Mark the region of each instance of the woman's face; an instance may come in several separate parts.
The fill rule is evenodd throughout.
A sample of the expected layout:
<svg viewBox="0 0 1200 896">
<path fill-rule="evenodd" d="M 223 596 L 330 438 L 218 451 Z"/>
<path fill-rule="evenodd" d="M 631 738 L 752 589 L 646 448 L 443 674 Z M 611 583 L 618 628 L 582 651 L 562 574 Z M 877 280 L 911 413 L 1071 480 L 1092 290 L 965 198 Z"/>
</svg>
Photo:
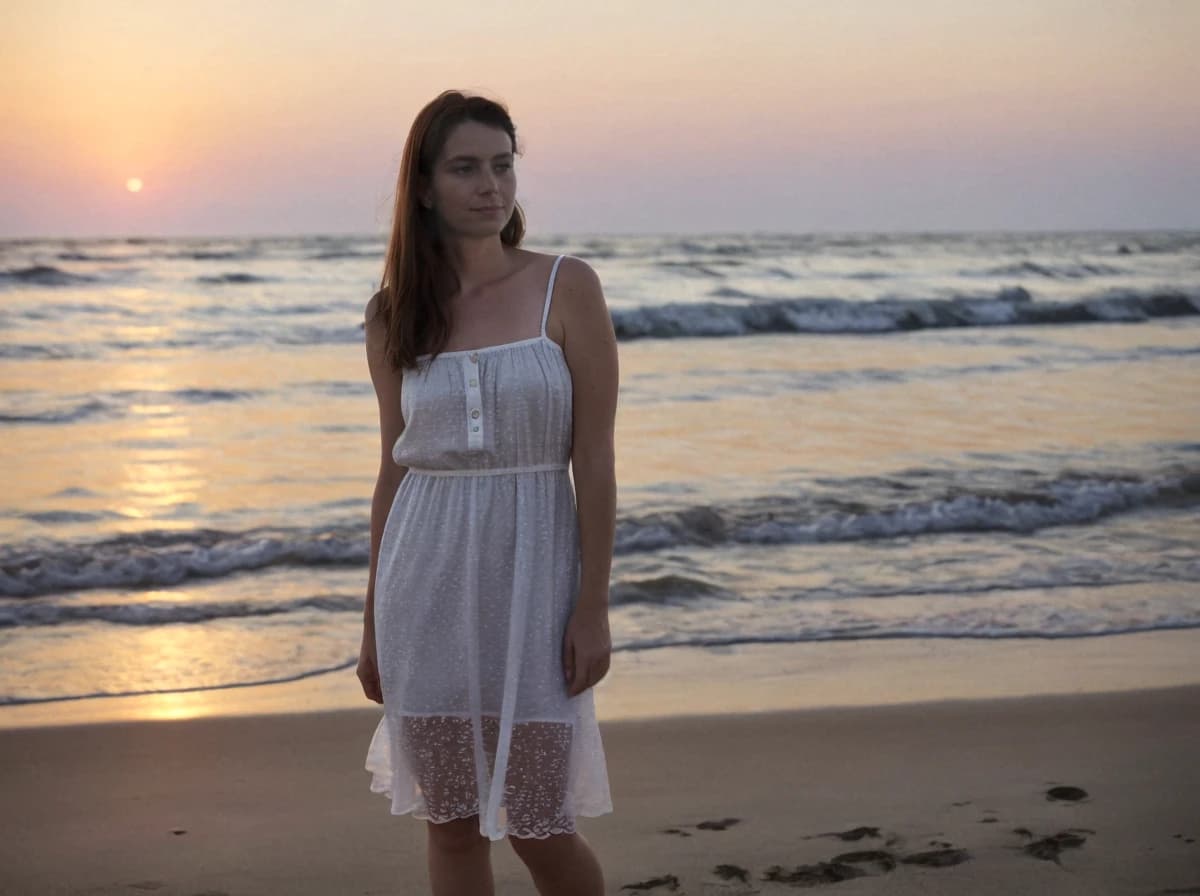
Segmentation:
<svg viewBox="0 0 1200 896">
<path fill-rule="evenodd" d="M 471 121 L 464 121 L 452 129 L 434 170 L 432 189 L 423 199 L 428 207 L 430 202 L 441 226 L 451 232 L 473 235 L 501 232 L 515 209 L 516 179 L 511 141 L 506 131 Z"/>
</svg>

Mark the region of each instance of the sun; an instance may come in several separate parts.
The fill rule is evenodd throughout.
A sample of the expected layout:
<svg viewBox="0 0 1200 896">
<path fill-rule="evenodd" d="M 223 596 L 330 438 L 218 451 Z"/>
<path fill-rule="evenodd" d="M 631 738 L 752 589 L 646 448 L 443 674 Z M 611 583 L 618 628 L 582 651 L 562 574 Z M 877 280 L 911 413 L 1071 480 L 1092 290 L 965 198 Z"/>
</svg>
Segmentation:
<svg viewBox="0 0 1200 896">
<path fill-rule="evenodd" d="M 140 178 L 132 177 L 127 180 L 125 185 L 128 192 L 137 193 L 141 191 L 143 187 L 143 183 Z"/>
</svg>

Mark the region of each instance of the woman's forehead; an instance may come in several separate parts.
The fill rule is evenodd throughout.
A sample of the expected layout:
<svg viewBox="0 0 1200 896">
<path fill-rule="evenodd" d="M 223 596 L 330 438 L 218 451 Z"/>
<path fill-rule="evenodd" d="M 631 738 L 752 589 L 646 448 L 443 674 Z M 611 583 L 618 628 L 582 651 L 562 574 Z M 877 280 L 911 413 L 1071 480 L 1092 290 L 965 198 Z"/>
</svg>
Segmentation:
<svg viewBox="0 0 1200 896">
<path fill-rule="evenodd" d="M 449 157 L 461 155 L 479 159 L 483 159 L 511 153 L 511 142 L 507 133 L 502 129 L 469 121 L 458 124 L 450 133 L 444 147 L 444 156 Z"/>
</svg>

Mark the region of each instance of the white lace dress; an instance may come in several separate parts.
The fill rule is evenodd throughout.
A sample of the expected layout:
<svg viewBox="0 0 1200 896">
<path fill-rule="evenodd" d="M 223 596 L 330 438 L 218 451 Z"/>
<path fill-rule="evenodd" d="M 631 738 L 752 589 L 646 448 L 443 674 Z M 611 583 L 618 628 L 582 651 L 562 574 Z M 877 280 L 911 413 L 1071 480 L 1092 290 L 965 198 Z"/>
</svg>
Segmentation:
<svg viewBox="0 0 1200 896">
<path fill-rule="evenodd" d="M 392 449 L 393 460 L 409 469 L 399 486 L 385 524 L 376 569 L 374 616 L 384 711 L 365 758 L 372 790 L 390 797 L 391 812 L 439 822 L 479 814 L 479 833 L 493 840 L 574 832 L 576 816 L 598 816 L 612 811 L 605 757 L 590 689 L 571 699 L 563 670 L 563 637 L 579 586 L 579 533 L 574 491 L 568 469 L 572 430 L 572 380 L 561 349 L 545 332 L 559 255 L 549 277 L 539 336 L 484 348 L 422 356 L 421 370 L 404 372 L 401 399 L 405 428 Z"/>
</svg>

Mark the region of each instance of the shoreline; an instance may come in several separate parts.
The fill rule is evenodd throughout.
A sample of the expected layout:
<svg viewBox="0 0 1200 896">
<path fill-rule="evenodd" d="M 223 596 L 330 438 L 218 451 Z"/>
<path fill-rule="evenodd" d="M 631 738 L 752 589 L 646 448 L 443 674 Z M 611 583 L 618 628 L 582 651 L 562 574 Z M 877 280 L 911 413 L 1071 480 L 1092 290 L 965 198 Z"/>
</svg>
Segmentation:
<svg viewBox="0 0 1200 896">
<path fill-rule="evenodd" d="M 734 714 L 839 707 L 892 706 L 939 701 L 1117 692 L 1200 684 L 1200 628 L 1065 639 L 890 639 L 735 645 L 721 648 L 677 647 L 615 653 L 609 673 L 595 688 L 598 719 L 609 721 Z M 363 696 L 353 668 L 281 683 L 162 694 L 94 698 L 0 707 L 0 730 L 125 722 L 275 715 L 383 708 Z"/>
</svg>

